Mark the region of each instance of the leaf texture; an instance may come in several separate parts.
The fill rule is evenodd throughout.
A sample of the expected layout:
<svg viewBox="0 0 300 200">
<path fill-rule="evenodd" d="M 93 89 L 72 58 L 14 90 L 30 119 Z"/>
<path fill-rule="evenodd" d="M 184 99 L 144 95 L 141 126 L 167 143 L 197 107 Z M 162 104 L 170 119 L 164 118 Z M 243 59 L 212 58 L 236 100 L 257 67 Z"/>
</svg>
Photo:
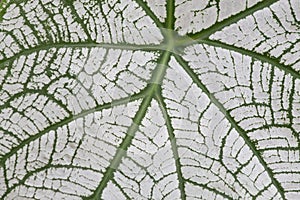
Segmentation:
<svg viewBox="0 0 300 200">
<path fill-rule="evenodd" d="M 297 0 L 249 0 L 245 1 L 229 0 L 167 0 L 160 1 L 140 0 L 99 1 L 75 0 L 40 0 L 6 0 L 0 2 L 0 199 L 195 199 L 300 199 L 300 138 L 300 108 L 299 37 L 300 5 Z"/>
</svg>

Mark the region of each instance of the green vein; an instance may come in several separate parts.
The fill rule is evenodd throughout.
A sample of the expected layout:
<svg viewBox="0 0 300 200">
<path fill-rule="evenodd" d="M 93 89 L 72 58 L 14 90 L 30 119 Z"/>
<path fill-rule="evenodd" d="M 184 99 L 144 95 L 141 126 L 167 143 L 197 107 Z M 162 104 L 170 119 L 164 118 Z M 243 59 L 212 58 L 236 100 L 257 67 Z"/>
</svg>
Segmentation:
<svg viewBox="0 0 300 200">
<path fill-rule="evenodd" d="M 46 164 L 45 166 L 35 169 L 34 170 L 29 172 L 26 174 L 25 174 L 23 178 L 18 180 L 18 182 L 10 187 L 8 189 L 1 197 L 1 199 L 5 199 L 6 196 L 10 194 L 10 192 L 14 190 L 17 187 L 21 185 L 25 184 L 26 180 L 27 180 L 32 176 L 35 174 L 37 174 L 40 172 L 45 171 L 51 169 L 74 169 L 87 170 L 92 171 L 98 173 L 100 172 L 98 171 L 90 168 L 79 166 L 66 165 L 58 164 Z"/>
<path fill-rule="evenodd" d="M 73 4 L 73 1 L 71 0 L 64 0 L 62 1 L 66 7 L 69 7 L 72 14 L 75 19 L 81 27 L 86 35 L 88 39 L 86 40 L 88 41 L 92 41 L 90 34 L 87 28 L 87 24 L 86 23 L 88 22 L 83 22 L 85 21 L 81 18 L 80 17 L 75 8 Z"/>
<path fill-rule="evenodd" d="M 163 114 L 164 119 L 165 119 L 168 132 L 169 138 L 171 145 L 174 159 L 175 159 L 176 170 L 179 182 L 179 187 L 181 194 L 181 199 L 184 200 L 186 199 L 185 189 L 184 184 L 184 180 L 181 169 L 180 159 L 178 151 L 178 147 L 176 142 L 176 138 L 174 134 L 174 130 L 171 124 L 171 120 L 167 112 L 167 109 L 160 90 L 157 90 L 155 97 L 158 102 L 158 103 Z"/>
<path fill-rule="evenodd" d="M 131 50 L 135 50 L 152 51 L 163 50 L 167 48 L 164 44 L 160 45 L 138 45 L 123 43 L 114 44 L 104 43 L 103 43 L 81 42 L 79 43 L 64 43 L 46 44 L 33 47 L 29 49 L 25 49 L 17 53 L 13 56 L 12 57 L 0 60 L 0 68 L 5 63 L 12 61 L 19 57 L 23 55 L 28 55 L 35 52 L 43 50 L 47 50 L 53 48 L 103 48 L 112 49 Z"/>
<path fill-rule="evenodd" d="M 112 180 L 112 183 L 116 186 L 114 187 L 118 187 L 123 195 L 124 195 L 126 199 L 130 199 L 130 198 L 126 192 L 125 194 L 125 192 L 121 186 L 114 180 Z M 115 197 L 118 195 L 113 196 Z"/>
<path fill-rule="evenodd" d="M 60 127 L 66 124 L 79 118 L 81 118 L 87 115 L 96 111 L 99 111 L 120 105 L 128 103 L 141 98 L 144 97 L 144 91 L 140 92 L 140 93 L 133 95 L 129 97 L 123 98 L 112 102 L 97 106 L 97 107 L 86 110 L 76 115 L 70 116 L 57 123 L 51 125 L 42 131 L 24 140 L 18 145 L 13 148 L 6 154 L 1 157 L 0 162 L 0 166 L 2 166 L 6 163 L 4 162 L 13 155 L 17 153 L 17 151 L 24 147 L 26 145 L 52 130 L 55 130 Z"/>
<path fill-rule="evenodd" d="M 90 196 L 83 199 L 94 199 L 96 200 L 101 199 L 102 194 L 109 181 L 113 179 L 113 174 L 116 170 L 117 169 L 126 153 L 127 148 L 129 147 L 133 138 L 135 134 L 138 129 L 138 126 L 141 122 L 144 117 L 151 102 L 153 96 L 147 95 L 147 97 L 143 99 L 142 103 L 140 106 L 139 110 L 134 117 L 132 125 L 129 128 L 124 139 L 121 144 L 118 148 L 116 153 L 114 157 L 110 162 L 110 166 L 107 168 L 101 181 L 99 185 L 96 189 L 94 193 Z"/>
<path fill-rule="evenodd" d="M 233 200 L 233 198 L 227 195 L 226 194 L 219 191 L 215 189 L 210 187 L 207 185 L 206 185 L 192 181 L 193 180 L 184 180 L 187 182 L 194 185 L 201 187 L 210 191 L 223 197 L 224 198 L 228 199 Z"/>
<path fill-rule="evenodd" d="M 1 132 L 6 134 L 7 135 L 8 135 L 13 138 L 18 142 L 19 142 L 23 141 L 18 137 L 18 135 L 12 132 L 7 130 L 0 126 L 0 130 Z M 16 141 L 11 142 L 13 143 Z"/>
<path fill-rule="evenodd" d="M 0 0 L 0 21 L 2 21 L 2 18 L 5 13 L 8 6 L 7 7 L 7 3 L 8 5 L 7 0 Z"/>
<path fill-rule="evenodd" d="M 210 27 L 201 31 L 197 33 L 192 34 L 188 34 L 189 37 L 193 39 L 203 39 L 207 38 L 214 33 L 222 29 L 227 26 L 235 23 L 241 19 L 252 14 L 257 11 L 269 6 L 274 3 L 278 1 L 279 0 L 265 0 L 245 10 L 222 21 L 216 23 Z"/>
<path fill-rule="evenodd" d="M 149 16 L 153 21 L 157 27 L 163 28 L 164 26 L 156 16 L 145 2 L 141 0 L 135 0 L 136 3 L 146 12 L 147 16 Z"/>
<path fill-rule="evenodd" d="M 166 26 L 165 28 L 169 29 L 174 30 L 175 16 L 174 17 L 175 9 L 175 0 L 168 0 L 167 3 L 167 11 Z"/>
<path fill-rule="evenodd" d="M 205 93 L 213 104 L 218 107 L 218 108 L 235 129 L 244 140 L 247 145 L 258 159 L 260 163 L 261 163 L 265 170 L 268 174 L 273 184 L 277 189 L 282 198 L 285 199 L 284 192 L 282 187 L 278 181 L 274 178 L 274 175 L 270 168 L 267 165 L 260 154 L 260 153 L 247 135 L 245 131 L 236 123 L 234 119 L 219 101 L 209 91 L 206 87 L 188 65 L 182 58 L 177 55 L 174 55 L 176 59 L 181 65 L 183 68 L 192 79 L 197 86 Z"/>
<path fill-rule="evenodd" d="M 241 47 L 234 47 L 236 46 L 226 44 L 219 41 L 207 40 L 200 40 L 199 43 L 221 48 L 231 51 L 234 51 L 240 53 L 240 54 L 249 56 L 258 60 L 265 63 L 269 63 L 271 65 L 275 66 L 280 69 L 284 71 L 287 74 L 289 74 L 294 77 L 298 79 L 300 79 L 300 73 L 296 71 L 289 66 L 286 66 L 278 61 L 278 60 L 272 58 L 265 55 L 260 54 L 243 48 Z"/>
<path fill-rule="evenodd" d="M 84 198 L 85 199 L 91 199 L 96 200 L 101 199 L 102 194 L 109 181 L 114 178 L 114 173 L 120 164 L 122 160 L 122 158 L 126 155 L 126 151 L 131 144 L 133 138 L 147 111 L 148 107 L 149 107 L 154 96 L 165 74 L 170 57 L 170 51 L 165 51 L 161 56 L 159 60 L 158 64 L 153 73 L 153 75 L 146 91 L 146 96 L 143 100 L 138 111 L 134 117 L 132 125 L 128 129 L 125 137 L 112 160 L 110 166 L 106 170 L 102 179 L 95 191 L 91 196 Z"/>
</svg>

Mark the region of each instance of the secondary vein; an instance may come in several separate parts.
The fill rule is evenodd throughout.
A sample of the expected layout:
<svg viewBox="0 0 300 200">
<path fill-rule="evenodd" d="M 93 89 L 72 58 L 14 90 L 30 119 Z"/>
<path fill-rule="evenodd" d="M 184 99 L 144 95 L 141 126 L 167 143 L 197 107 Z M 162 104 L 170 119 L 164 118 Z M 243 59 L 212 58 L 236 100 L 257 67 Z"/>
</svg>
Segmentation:
<svg viewBox="0 0 300 200">
<path fill-rule="evenodd" d="M 176 55 L 175 56 L 176 60 L 178 61 L 186 72 L 192 79 L 197 86 L 206 94 L 213 104 L 215 104 L 218 108 L 223 114 L 230 123 L 244 140 L 247 145 L 251 150 L 253 153 L 257 158 L 269 176 L 273 184 L 277 189 L 278 192 L 282 198 L 283 199 L 285 199 L 285 197 L 283 189 L 280 183 L 276 180 L 272 171 L 267 165 L 266 163 L 260 154 L 260 153 L 255 147 L 255 146 L 242 128 L 236 123 L 234 119 L 227 111 L 224 107 L 217 99 L 213 94 L 211 94 L 204 84 L 201 81 L 184 60 L 180 57 Z"/>
</svg>

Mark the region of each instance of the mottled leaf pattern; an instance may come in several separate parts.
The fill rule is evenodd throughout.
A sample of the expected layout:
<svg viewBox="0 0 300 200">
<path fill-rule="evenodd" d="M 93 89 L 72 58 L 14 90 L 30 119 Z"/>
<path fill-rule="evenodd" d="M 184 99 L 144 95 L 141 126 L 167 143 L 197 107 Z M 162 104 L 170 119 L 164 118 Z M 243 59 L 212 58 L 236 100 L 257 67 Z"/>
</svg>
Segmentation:
<svg viewBox="0 0 300 200">
<path fill-rule="evenodd" d="M 2 0 L 0 4 L 0 199 L 119 199 L 261 199 L 300 199 L 300 194 L 300 47 L 300 3 L 296 0 L 160 0 L 93 0 L 54 0 Z"/>
</svg>

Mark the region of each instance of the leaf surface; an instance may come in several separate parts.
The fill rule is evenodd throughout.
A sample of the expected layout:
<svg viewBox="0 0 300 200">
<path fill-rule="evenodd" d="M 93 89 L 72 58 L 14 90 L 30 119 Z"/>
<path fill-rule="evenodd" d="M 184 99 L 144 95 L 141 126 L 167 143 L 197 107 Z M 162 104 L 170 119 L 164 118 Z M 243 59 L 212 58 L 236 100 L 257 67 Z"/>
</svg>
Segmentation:
<svg viewBox="0 0 300 200">
<path fill-rule="evenodd" d="M 47 1 L 23 0 L 13 1 L 7 0 L 0 3 L 0 199 L 7 199 L 298 199 L 300 195 L 299 155 L 300 147 L 299 135 L 300 127 L 299 18 L 300 4 L 295 0 L 249 0 L 245 1 L 227 0 L 201 1 L 171 0 L 165 1 L 135 0 L 103 1 L 67 0 Z"/>
</svg>

